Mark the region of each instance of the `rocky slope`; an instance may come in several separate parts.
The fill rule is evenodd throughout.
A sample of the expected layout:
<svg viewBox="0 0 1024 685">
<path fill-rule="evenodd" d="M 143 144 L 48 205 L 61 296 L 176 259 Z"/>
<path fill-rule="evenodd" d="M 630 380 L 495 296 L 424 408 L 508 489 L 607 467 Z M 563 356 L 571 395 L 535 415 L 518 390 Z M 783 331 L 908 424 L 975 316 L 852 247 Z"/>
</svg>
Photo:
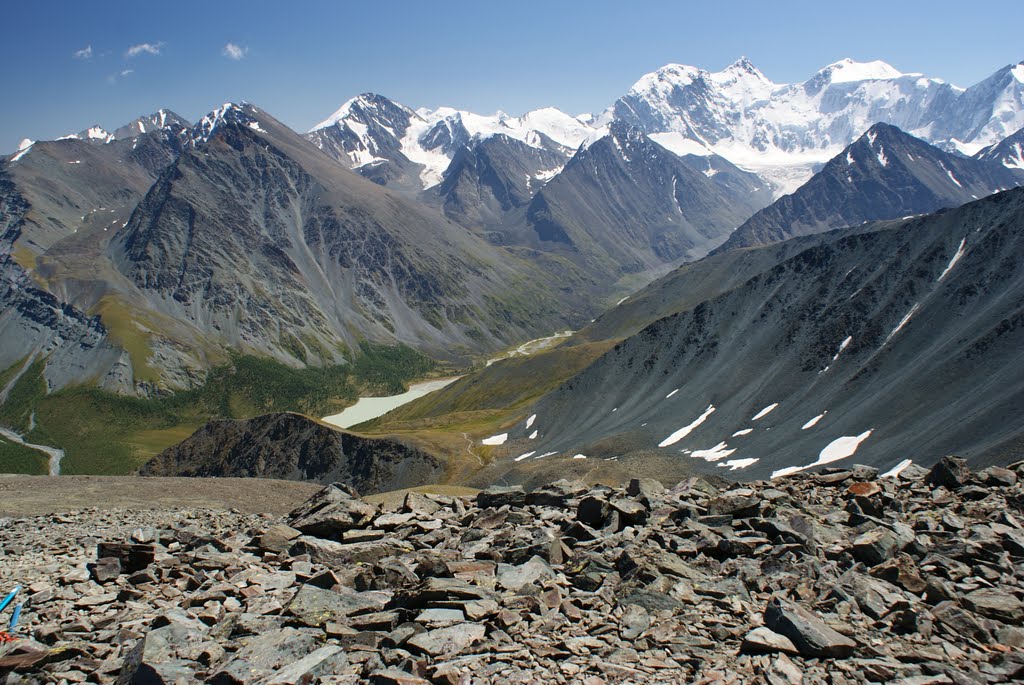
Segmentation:
<svg viewBox="0 0 1024 685">
<path fill-rule="evenodd" d="M 803 186 L 753 215 L 731 234 L 718 251 L 771 243 L 802 235 L 873 221 L 899 218 L 954 207 L 1024 183 L 1024 173 L 984 160 L 976 160 L 945 152 L 886 124 L 875 124 L 855 142 L 831 160 Z"/>
<path fill-rule="evenodd" d="M 657 481 L 635 480 L 622 490 L 563 481 L 532 491 L 496 486 L 471 499 L 410 494 L 396 507 L 371 506 L 343 486 L 329 486 L 283 520 L 204 510 L 81 512 L 5 521 L 0 530 L 0 583 L 24 585 L 25 611 L 15 641 L 0 645 L 0 668 L 8 683 L 48 682 L 379 683 L 391 684 L 544 682 L 597 684 L 614 682 L 923 683 L 1018 682 L 1024 675 L 1024 545 L 1022 463 L 972 474 L 959 459 L 950 457 L 929 472 L 912 466 L 889 478 L 865 466 L 722 489 L 692 478 L 667 490 Z"/>
<path fill-rule="evenodd" d="M 52 297 L 75 320 L 89 321 L 98 339 L 84 348 L 56 329 L 5 317 L 0 339 L 10 339 L 0 352 L 0 368 L 8 368 L 29 353 L 60 350 L 48 358 L 46 376 L 55 390 L 72 383 L 95 383 L 127 394 L 148 394 L 193 387 L 231 350 L 271 357 L 292 365 L 350 362 L 364 341 L 389 345 L 405 343 L 438 358 L 461 359 L 574 325 L 594 307 L 589 284 L 568 295 L 559 289 L 581 281 L 585 274 L 563 270 L 556 280 L 544 255 L 529 257 L 491 244 L 480 234 L 445 220 L 437 211 L 357 177 L 255 106 L 226 104 L 187 129 L 168 112 L 141 119 L 111 135 L 94 128 L 77 138 L 31 144 L 0 167 L 0 253 L 11 255 L 4 268 L 12 273 L 6 301 L 31 299 L 31 292 L 13 292 L 24 285 Z M 91 354 L 100 348 L 120 350 L 125 354 Z"/>
<path fill-rule="evenodd" d="M 246 420 L 221 420 L 208 423 L 186 440 L 166 450 L 145 465 L 139 472 L 145 476 L 232 477 L 268 478 L 329 483 L 338 481 L 348 483 L 367 494 L 389 491 L 440 481 L 443 475 L 443 464 L 433 456 L 394 441 L 369 439 L 335 429 L 298 414 L 282 413 L 265 415 Z"/>
<path fill-rule="evenodd" d="M 1014 416 L 1022 401 L 1020 304 L 1024 295 L 1024 189 L 1016 189 L 936 215 L 844 230 L 823 237 L 800 238 L 799 249 L 768 247 L 766 257 L 710 262 L 725 269 L 746 264 L 754 270 L 748 280 L 733 284 L 707 283 L 719 270 L 688 266 L 683 273 L 693 277 L 666 278 L 622 307 L 639 316 L 664 314 L 538 401 L 518 409 L 519 420 L 500 429 L 508 438 L 478 482 L 537 482 L 572 473 L 579 478 L 608 459 L 620 462 L 622 470 L 667 477 L 691 470 L 752 479 L 851 457 L 884 469 L 893 467 L 912 453 L 929 463 L 950 452 L 962 453 L 978 465 L 1006 463 L 1016 458 L 1023 438 Z M 679 303 L 676 312 L 666 312 L 657 302 Z"/>
<path fill-rule="evenodd" d="M 0 368 L 9 368 L 21 359 L 23 372 L 36 360 L 46 360 L 45 375 L 48 387 L 62 387 L 82 378 L 93 378 L 100 387 L 117 390 L 130 385 L 131 371 L 127 356 L 109 341 L 106 331 L 98 319 L 89 317 L 35 284 L 27 273 L 7 255 L 0 255 L 0 362 Z M 0 403 L 6 399 L 8 390 L 21 376 L 16 372 L 8 381 L 7 387 L 0 388 Z"/>
<path fill-rule="evenodd" d="M 34 142 L 9 159 L 4 166 L 4 175 L 9 184 L 0 187 L 0 191 L 6 198 L 14 194 L 19 198 L 24 210 L 3 220 L 7 227 L 0 239 L 0 246 L 16 254 L 27 269 L 35 266 L 29 256 L 38 256 L 60 241 L 71 238 L 82 242 L 87 234 L 93 243 L 107 237 L 123 225 L 136 205 L 162 171 L 172 162 L 182 147 L 181 126 L 169 121 L 166 128 L 154 128 L 131 137 L 116 138 L 106 133 L 100 138 L 91 138 L 85 133 L 59 140 Z"/>
<path fill-rule="evenodd" d="M 152 308 L 201 328 L 211 340 L 298 362 L 337 362 L 362 339 L 387 343 L 404 342 L 436 356 L 456 356 L 565 324 L 558 304 L 544 286 L 554 287 L 534 266 L 409 201 L 340 168 L 317 149 L 257 108 L 248 105 L 224 107 L 194 150 L 185 151 L 153 187 L 108 251 L 117 268 L 143 293 Z"/>
<path fill-rule="evenodd" d="M 0 166 L 0 243 L 6 287 L 2 296 L 5 315 L 0 326 L 0 368 L 6 368 L 29 357 L 46 358 L 45 374 L 51 389 L 88 381 L 118 392 L 136 392 L 136 374 L 142 374 L 143 360 L 133 362 L 126 350 L 132 347 L 123 332 L 134 327 L 103 316 L 111 311 L 108 295 L 123 285 L 104 254 L 108 242 L 128 221 L 137 204 L 158 177 L 184 148 L 185 121 L 166 111 L 137 120 L 112 135 L 96 127 L 56 141 L 32 142 Z M 168 360 L 181 356 L 157 339 L 151 347 L 160 348 Z M 152 315 L 138 316 L 139 324 L 152 319 Z M 196 341 L 178 329 L 177 337 Z"/>
</svg>

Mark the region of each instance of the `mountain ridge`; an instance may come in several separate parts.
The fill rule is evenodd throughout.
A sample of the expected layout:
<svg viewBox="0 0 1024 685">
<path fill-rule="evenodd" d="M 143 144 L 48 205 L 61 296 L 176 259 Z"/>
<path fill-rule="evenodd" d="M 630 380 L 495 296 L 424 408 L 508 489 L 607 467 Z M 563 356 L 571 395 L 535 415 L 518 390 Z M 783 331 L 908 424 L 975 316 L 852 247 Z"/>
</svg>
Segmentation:
<svg viewBox="0 0 1024 685">
<path fill-rule="evenodd" d="M 753 215 L 730 235 L 719 251 L 751 246 L 870 221 L 894 219 L 904 216 L 930 213 L 942 208 L 954 207 L 998 191 L 1024 184 L 1024 174 L 1001 165 L 947 153 L 888 124 L 875 124 L 852 144 L 833 158 L 803 186 Z"/>
</svg>

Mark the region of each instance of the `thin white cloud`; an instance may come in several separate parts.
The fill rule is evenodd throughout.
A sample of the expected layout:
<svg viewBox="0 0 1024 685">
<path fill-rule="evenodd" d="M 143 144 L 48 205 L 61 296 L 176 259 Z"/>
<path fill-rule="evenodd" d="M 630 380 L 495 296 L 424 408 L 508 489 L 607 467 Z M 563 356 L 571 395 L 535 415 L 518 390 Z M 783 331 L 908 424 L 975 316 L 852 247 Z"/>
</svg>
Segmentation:
<svg viewBox="0 0 1024 685">
<path fill-rule="evenodd" d="M 88 60 L 92 58 L 93 54 L 91 44 L 79 50 L 74 51 L 72 55 L 74 59 L 83 60 Z"/>
<path fill-rule="evenodd" d="M 121 77 L 125 77 L 133 73 L 135 71 L 132 69 L 126 69 L 122 71 L 121 70 L 120 75 Z"/>
<path fill-rule="evenodd" d="M 129 58 L 135 57 L 142 54 L 160 55 L 164 44 L 161 40 L 160 42 L 153 43 L 143 43 L 130 46 L 124 55 Z"/>
<path fill-rule="evenodd" d="M 242 60 L 248 52 L 248 48 L 240 46 L 229 41 L 223 48 L 222 53 L 224 56 L 237 61 Z"/>
</svg>

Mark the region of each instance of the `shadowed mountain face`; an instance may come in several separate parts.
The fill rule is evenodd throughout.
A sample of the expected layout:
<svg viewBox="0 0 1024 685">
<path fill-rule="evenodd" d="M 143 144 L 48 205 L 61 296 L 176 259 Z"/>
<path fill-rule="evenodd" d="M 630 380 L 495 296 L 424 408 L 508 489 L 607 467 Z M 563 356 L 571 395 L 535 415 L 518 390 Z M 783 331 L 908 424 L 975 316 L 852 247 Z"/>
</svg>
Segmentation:
<svg viewBox="0 0 1024 685">
<path fill-rule="evenodd" d="M 925 465 L 954 452 L 980 465 L 1018 459 L 1024 438 L 1018 417 L 1024 394 L 1024 189 L 1005 192 L 938 215 L 860 227 L 802 239 L 808 247 L 785 255 L 776 245 L 746 253 L 769 252 L 750 279 L 699 303 L 688 302 L 685 292 L 708 274 L 687 266 L 693 277 L 662 278 L 641 298 L 684 302 L 682 309 L 641 329 L 528 410 L 537 416 L 528 431 L 522 424 L 512 430 L 502 458 L 481 479 L 529 480 L 538 469 L 586 469 L 604 458 L 618 457 L 632 471 L 653 470 L 666 477 L 693 469 L 743 478 L 765 477 L 787 469 L 847 458 L 889 469 L 905 458 Z"/>
<path fill-rule="evenodd" d="M 396 490 L 439 481 L 443 474 L 442 465 L 437 459 L 420 451 L 393 441 L 368 439 L 333 429 L 297 414 L 280 413 L 265 415 L 242 421 L 211 421 L 182 443 L 166 450 L 145 465 L 139 472 L 147 476 L 248 477 L 313 481 L 325 483 L 343 482 L 366 494 Z"/>
<path fill-rule="evenodd" d="M 754 186 L 731 191 L 630 127 L 616 124 L 610 127 L 609 134 L 578 152 L 562 171 L 536 194 L 526 210 L 526 222 L 545 249 L 561 249 L 590 265 L 614 273 L 633 273 L 667 262 L 698 259 L 723 240 L 736 225 L 771 197 L 767 189 Z"/>
<path fill-rule="evenodd" d="M 1024 183 L 1024 174 L 991 162 L 975 160 L 944 152 L 887 124 L 876 124 L 854 143 L 826 164 L 824 168 L 796 191 L 755 214 L 732 234 L 718 251 L 771 243 L 794 237 L 871 221 L 892 219 L 935 211 L 942 208 L 953 207 Z"/>
<path fill-rule="evenodd" d="M 534 193 L 563 168 L 569 156 L 569 151 L 559 149 L 558 145 L 549 145 L 550 149 L 535 147 L 504 135 L 495 135 L 461 147 L 455 155 L 435 193 L 442 198 L 445 215 L 467 226 L 495 226 L 503 223 L 510 212 L 529 203 Z"/>
</svg>

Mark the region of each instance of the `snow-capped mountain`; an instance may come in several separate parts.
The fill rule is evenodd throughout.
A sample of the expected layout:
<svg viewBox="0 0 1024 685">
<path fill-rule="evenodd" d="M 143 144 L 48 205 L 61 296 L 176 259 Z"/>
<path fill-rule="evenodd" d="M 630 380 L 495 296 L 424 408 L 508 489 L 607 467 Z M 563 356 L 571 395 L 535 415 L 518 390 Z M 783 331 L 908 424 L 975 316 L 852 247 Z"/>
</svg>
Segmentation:
<svg viewBox="0 0 1024 685">
<path fill-rule="evenodd" d="M 967 90 L 915 73 L 903 73 L 881 61 L 858 63 L 846 58 L 826 67 L 801 84 L 776 84 L 744 58 L 722 71 L 713 73 L 691 66 L 669 65 L 644 76 L 598 120 L 623 120 L 639 128 L 661 144 L 681 154 L 712 151 L 777 183 L 779 194 L 791 191 L 808 179 L 816 167 L 835 155 L 875 123 L 887 122 L 939 146 L 969 154 L 1012 133 L 1024 123 L 1023 64 L 1007 67 Z"/>
<path fill-rule="evenodd" d="M 942 147 L 950 147 L 966 155 L 973 155 L 986 146 L 995 144 L 1024 127 L 1024 61 L 1017 64 L 1007 65 L 979 83 L 965 90 L 952 105 L 937 112 L 934 122 L 924 129 L 913 133 Z"/>
<path fill-rule="evenodd" d="M 720 251 L 771 243 L 870 221 L 887 220 L 933 212 L 943 208 L 951 208 L 1024 183 L 1024 174 L 996 163 L 963 157 L 931 145 L 889 124 L 875 125 L 828 163 L 804 185 L 753 215 L 731 235 Z"/>
<path fill-rule="evenodd" d="M 459 149 L 475 141 L 502 135 L 540 150 L 565 152 L 559 148 L 575 149 L 594 131 L 587 123 L 553 108 L 538 109 L 516 118 L 501 112 L 492 115 L 482 115 L 446 107 L 414 111 L 379 95 L 366 93 L 350 100 L 329 117 L 312 128 L 307 137 L 328 154 L 371 178 L 380 179 L 380 172 L 372 167 L 394 166 L 402 170 L 418 164 L 416 173 L 420 189 L 438 186 Z"/>
<path fill-rule="evenodd" d="M 445 172 L 443 182 L 434 187 L 446 216 L 466 226 L 499 226 L 510 212 L 529 203 L 534 193 L 565 166 L 568 155 L 556 150 L 534 147 L 503 134 L 497 134 L 477 141 L 472 145 L 464 145 L 457 151 Z"/>
<path fill-rule="evenodd" d="M 423 189 L 438 185 L 459 148 L 498 133 L 540 149 L 551 149 L 552 144 L 574 149 L 602 138 L 610 121 L 626 122 L 677 154 L 717 155 L 772 182 L 777 196 L 796 190 L 824 163 L 878 122 L 891 124 L 946 150 L 970 156 L 1024 127 L 1024 63 L 1007 66 L 968 89 L 917 73 L 904 73 L 883 61 L 859 62 L 847 58 L 830 64 L 802 83 L 784 84 L 773 82 L 744 57 L 719 72 L 673 63 L 641 77 L 625 94 L 599 116 L 572 116 L 551 107 L 513 117 L 501 112 L 487 116 L 450 108 L 412 110 L 376 94 L 355 97 L 311 130 L 307 136 L 327 153 L 366 176 L 386 185 L 411 172 L 410 188 Z"/>
<path fill-rule="evenodd" d="M 135 138 L 145 134 L 162 131 L 182 138 L 192 125 L 186 119 L 167 109 L 161 109 L 154 113 L 142 116 L 110 132 L 97 124 L 78 132 L 59 137 L 57 140 L 81 140 L 97 144 L 106 144 L 116 141 Z"/>
</svg>

